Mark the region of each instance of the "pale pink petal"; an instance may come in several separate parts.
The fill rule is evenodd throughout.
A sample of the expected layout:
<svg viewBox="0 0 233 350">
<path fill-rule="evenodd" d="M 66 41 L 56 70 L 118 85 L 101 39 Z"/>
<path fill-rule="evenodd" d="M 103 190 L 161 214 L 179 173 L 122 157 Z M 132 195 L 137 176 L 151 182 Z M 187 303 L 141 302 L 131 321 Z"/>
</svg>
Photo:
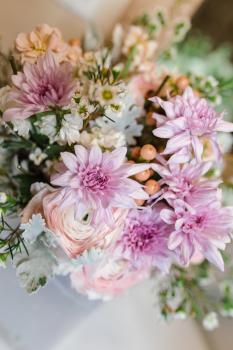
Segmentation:
<svg viewBox="0 0 233 350">
<path fill-rule="evenodd" d="M 93 146 L 90 151 L 89 156 L 89 163 L 93 166 L 99 165 L 102 161 L 102 152 L 99 146 Z"/>
<path fill-rule="evenodd" d="M 170 154 L 175 152 L 179 150 L 184 147 L 189 145 L 191 140 L 190 141 L 190 136 L 188 132 L 183 132 L 175 136 L 168 140 L 166 147 L 163 153 L 161 154 Z"/>
<path fill-rule="evenodd" d="M 216 129 L 217 131 L 222 132 L 233 132 L 233 123 L 231 122 L 225 121 L 222 119 L 220 119 L 217 124 Z"/>
<path fill-rule="evenodd" d="M 85 165 L 87 163 L 88 159 L 88 153 L 85 147 L 84 147 L 80 145 L 76 145 L 74 148 L 75 150 L 75 154 L 79 163 L 83 165 Z"/>
<path fill-rule="evenodd" d="M 173 210 L 167 209 L 163 209 L 162 211 L 161 209 L 160 215 L 161 219 L 165 222 L 170 225 L 170 224 L 174 224 L 176 217 L 176 216 Z"/>
<path fill-rule="evenodd" d="M 172 125 L 170 125 L 166 124 L 166 125 L 161 126 L 156 129 L 153 130 L 153 134 L 158 137 L 161 138 L 170 138 L 174 136 L 175 135 L 175 131 Z"/>
<path fill-rule="evenodd" d="M 74 154 L 73 154 L 69 152 L 63 152 L 61 153 L 61 157 L 63 161 L 63 162 L 68 169 L 74 172 L 76 171 L 77 165 L 77 159 Z"/>
<path fill-rule="evenodd" d="M 195 156 L 198 162 L 200 162 L 202 158 L 203 150 L 203 145 L 200 140 L 197 136 L 192 136 L 192 144 L 194 151 Z"/>
<path fill-rule="evenodd" d="M 168 241 L 168 249 L 173 250 L 175 249 L 180 245 L 184 238 L 183 237 L 181 233 L 179 232 L 181 231 L 173 231 L 170 235 Z"/>
</svg>

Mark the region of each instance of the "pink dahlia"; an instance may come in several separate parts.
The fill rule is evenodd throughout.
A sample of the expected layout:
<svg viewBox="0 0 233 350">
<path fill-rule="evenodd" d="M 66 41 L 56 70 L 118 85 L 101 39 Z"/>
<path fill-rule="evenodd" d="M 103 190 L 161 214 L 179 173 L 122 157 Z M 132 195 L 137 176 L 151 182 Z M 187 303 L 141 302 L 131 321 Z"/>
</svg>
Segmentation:
<svg viewBox="0 0 233 350">
<path fill-rule="evenodd" d="M 33 64 L 27 63 L 23 66 L 23 71 L 12 76 L 12 81 L 14 85 L 10 94 L 10 101 L 12 106 L 5 111 L 2 118 L 6 121 L 10 121 L 20 119 L 25 119 L 36 113 L 48 110 L 52 107 L 62 107 L 68 105 L 74 92 L 76 85 L 75 81 L 72 78 L 72 64 L 66 63 L 59 65 L 54 56 L 49 50 L 46 54 L 38 58 L 37 63 Z"/>
<path fill-rule="evenodd" d="M 149 206 L 142 210 L 132 209 L 127 216 L 121 237 L 117 241 L 115 250 L 124 258 L 130 260 L 133 265 L 138 266 L 155 266 L 164 272 L 168 272 L 174 255 L 167 247 L 168 239 L 171 232 L 171 227 L 164 222 L 160 217 L 160 210 L 166 206 L 158 204 L 152 209 Z"/>
<path fill-rule="evenodd" d="M 94 146 L 89 150 L 80 145 L 75 145 L 75 154 L 67 152 L 61 153 L 62 163 L 58 173 L 52 177 L 52 185 L 63 187 L 63 202 L 62 206 L 67 207 L 75 203 L 75 216 L 80 219 L 85 216 L 87 212 L 90 213 L 92 223 L 96 223 L 102 220 L 106 223 L 114 225 L 113 214 L 113 208 L 131 208 L 136 207 L 135 199 L 148 199 L 146 192 L 142 189 L 142 185 L 128 177 L 151 167 L 149 164 L 133 164 L 125 163 L 125 158 L 127 150 L 124 146 L 111 152 L 102 152 L 98 146 Z"/>
<path fill-rule="evenodd" d="M 177 96 L 168 101 L 164 101 L 157 97 L 151 99 L 152 101 L 157 103 L 164 109 L 166 116 L 155 114 L 155 118 L 157 121 L 157 129 L 153 130 L 154 135 L 160 138 L 165 138 L 169 139 L 163 154 L 171 154 L 170 162 L 176 162 L 180 163 L 185 162 L 190 159 L 193 152 L 197 161 L 201 160 L 203 152 L 203 138 L 208 139 L 213 147 L 213 148 L 218 156 L 220 152 L 216 137 L 217 131 L 229 132 L 233 132 L 233 123 L 228 122 L 223 120 L 223 113 L 219 114 L 211 107 L 205 99 L 195 96 L 191 88 L 187 87 L 182 96 Z"/>
<path fill-rule="evenodd" d="M 175 200 L 180 199 L 192 206 L 200 205 L 200 203 L 204 205 L 217 200 L 219 192 L 217 188 L 221 181 L 212 179 L 205 178 L 203 175 L 207 173 L 211 166 L 211 162 L 200 162 L 202 163 L 190 162 L 192 163 L 179 164 L 173 163 L 162 165 L 155 163 L 151 166 L 162 178 L 159 182 L 162 190 L 153 197 L 159 199 L 164 198 L 172 207 Z"/>
<path fill-rule="evenodd" d="M 179 257 L 182 264 L 187 266 L 190 262 L 199 252 L 208 260 L 222 270 L 224 270 L 224 263 L 221 255 L 218 249 L 225 249 L 225 245 L 230 242 L 230 233 L 233 226 L 233 208 L 231 207 L 222 208 L 220 202 L 216 201 L 208 205 L 200 205 L 194 208 L 189 207 L 179 200 L 174 203 L 174 211 L 169 209 L 163 209 L 161 212 L 161 218 L 168 224 L 174 225 L 174 230 L 171 234 L 168 241 L 168 248 L 176 252 Z"/>
</svg>

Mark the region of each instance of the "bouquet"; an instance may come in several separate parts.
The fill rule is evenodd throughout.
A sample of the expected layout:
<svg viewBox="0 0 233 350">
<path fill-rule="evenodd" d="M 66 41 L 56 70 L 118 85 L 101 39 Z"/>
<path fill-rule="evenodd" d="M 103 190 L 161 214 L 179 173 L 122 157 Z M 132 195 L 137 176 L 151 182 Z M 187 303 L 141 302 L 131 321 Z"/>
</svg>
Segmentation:
<svg viewBox="0 0 233 350">
<path fill-rule="evenodd" d="M 230 266 L 228 255 L 223 252 L 230 239 L 233 226 L 233 207 L 224 205 L 222 197 L 222 173 L 224 166 L 223 152 L 231 150 L 231 135 L 233 124 L 225 119 L 221 96 L 232 88 L 232 78 L 198 75 L 178 65 L 178 58 L 182 53 L 182 42 L 189 27 L 187 20 L 175 21 L 167 32 L 168 18 L 161 10 L 139 17 L 128 27 L 116 26 L 110 41 L 103 47 L 90 30 L 84 39 L 64 40 L 59 29 L 43 24 L 36 27 L 31 33 L 19 33 L 9 54 L 1 54 L 1 80 L 0 101 L 1 122 L 0 137 L 1 142 L 0 165 L 1 186 L 0 201 L 0 265 L 12 262 L 21 286 L 31 293 L 42 287 L 55 275 L 69 275 L 73 288 L 93 299 L 110 299 L 149 277 L 154 280 L 158 314 L 167 319 L 191 315 L 202 320 L 205 327 L 212 330 L 217 324 L 217 313 L 233 316 L 233 288 L 227 276 L 216 272 Z M 211 285 L 215 285 L 215 293 L 211 293 Z"/>
</svg>

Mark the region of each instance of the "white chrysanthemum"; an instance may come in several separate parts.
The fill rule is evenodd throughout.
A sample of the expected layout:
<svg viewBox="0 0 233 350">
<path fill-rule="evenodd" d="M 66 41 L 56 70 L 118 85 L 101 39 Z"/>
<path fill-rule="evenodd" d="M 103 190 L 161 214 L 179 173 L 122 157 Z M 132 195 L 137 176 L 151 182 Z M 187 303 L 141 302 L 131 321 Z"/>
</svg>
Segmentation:
<svg viewBox="0 0 233 350">
<path fill-rule="evenodd" d="M 202 322 L 203 326 L 206 330 L 211 331 L 215 329 L 219 326 L 219 322 L 218 317 L 216 312 L 211 312 L 207 314 L 204 318 Z"/>
<path fill-rule="evenodd" d="M 31 243 L 35 242 L 38 237 L 39 236 L 44 232 L 45 228 L 45 222 L 41 215 L 42 214 L 33 214 L 31 219 L 26 223 L 20 225 L 20 229 L 24 230 L 23 231 L 22 235 L 26 242 Z"/>
<path fill-rule="evenodd" d="M 80 130 L 82 129 L 83 125 L 83 121 L 81 117 L 77 115 L 73 115 L 75 116 L 68 114 L 70 115 L 65 115 L 62 121 L 62 125 L 60 130 L 57 136 L 57 142 L 60 144 L 64 144 L 68 143 L 70 145 L 78 142 L 80 137 Z"/>
<path fill-rule="evenodd" d="M 49 138 L 50 143 L 53 143 L 55 140 L 57 131 L 56 128 L 57 123 L 55 115 L 50 115 L 48 116 L 44 116 L 38 123 L 37 121 L 37 125 L 39 128 L 41 133 Z"/>
<path fill-rule="evenodd" d="M 38 146 L 36 149 L 32 151 L 29 155 L 29 159 L 36 165 L 38 166 L 39 165 L 47 158 L 47 154 L 42 151 Z"/>
<path fill-rule="evenodd" d="M 103 148 L 107 149 L 111 149 L 121 147 L 125 145 L 126 141 L 123 133 L 122 132 L 118 132 L 114 130 L 108 125 L 103 125 L 103 127 L 92 127 L 91 132 L 88 132 L 84 130 L 80 135 L 80 140 L 79 142 L 84 146 L 88 148 L 94 145 L 98 145 Z"/>
<path fill-rule="evenodd" d="M 143 127 L 142 125 L 138 124 L 137 120 L 141 114 L 141 108 L 135 105 L 133 100 L 130 96 L 126 96 L 126 98 L 122 102 L 122 107 L 121 111 L 119 115 L 112 113 L 110 117 L 113 121 L 106 118 L 102 117 L 97 118 L 95 122 L 91 124 L 92 126 L 96 125 L 102 129 L 109 127 L 110 129 L 123 134 L 125 138 L 127 145 L 133 145 L 136 143 L 135 138 L 141 136 Z"/>
<path fill-rule="evenodd" d="M 31 124 L 28 120 L 24 119 L 25 120 L 16 120 L 12 121 L 13 127 L 14 132 L 17 132 L 19 136 L 21 136 L 27 139 L 29 138 L 29 132 L 31 129 Z"/>
</svg>

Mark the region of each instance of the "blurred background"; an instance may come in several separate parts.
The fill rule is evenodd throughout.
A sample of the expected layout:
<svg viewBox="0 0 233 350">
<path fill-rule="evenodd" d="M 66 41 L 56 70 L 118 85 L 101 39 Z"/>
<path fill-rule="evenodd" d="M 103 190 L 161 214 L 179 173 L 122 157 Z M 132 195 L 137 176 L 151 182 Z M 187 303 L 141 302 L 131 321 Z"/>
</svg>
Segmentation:
<svg viewBox="0 0 233 350">
<path fill-rule="evenodd" d="M 0 319 L 0 350 L 79 350 L 92 350 L 96 349 L 109 350 L 187 350 L 232 350 L 232 339 L 233 321 L 223 320 L 220 328 L 212 333 L 206 333 L 193 321 L 177 321 L 168 325 L 163 325 L 157 321 L 151 283 L 147 283 L 136 287 L 130 293 L 110 302 L 104 304 L 91 302 L 82 297 L 77 296 L 70 288 L 66 280 L 57 280 L 53 282 L 36 296 L 27 296 L 18 286 L 15 276 L 14 271 L 0 269 L 1 284 L 0 293 L 1 306 Z M 233 45 L 233 4 L 232 0 L 136 0 L 0 0 L 0 35 L 3 49 L 10 48 L 18 32 L 31 31 L 36 24 L 45 23 L 58 27 L 64 34 L 65 38 L 79 37 L 83 33 L 90 23 L 96 27 L 101 35 L 106 38 L 117 21 L 129 22 L 138 12 L 157 6 L 162 6 L 173 11 L 173 15 L 179 17 L 192 17 L 193 31 L 200 31 L 211 38 L 214 47 L 227 43 Z"/>
</svg>

